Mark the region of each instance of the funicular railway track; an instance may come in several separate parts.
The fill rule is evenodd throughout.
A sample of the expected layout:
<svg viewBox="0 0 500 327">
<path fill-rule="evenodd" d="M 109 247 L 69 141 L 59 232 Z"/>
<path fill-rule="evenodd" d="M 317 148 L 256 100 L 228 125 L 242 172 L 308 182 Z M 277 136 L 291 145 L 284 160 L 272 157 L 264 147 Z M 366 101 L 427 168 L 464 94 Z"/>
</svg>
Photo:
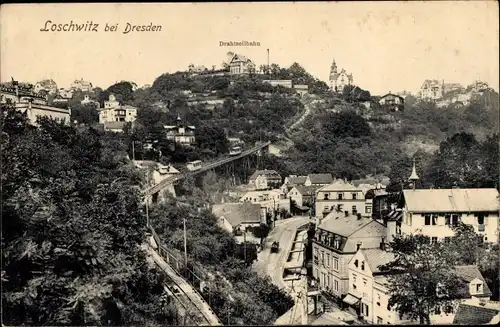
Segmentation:
<svg viewBox="0 0 500 327">
<path fill-rule="evenodd" d="M 181 323 L 185 326 L 208 326 L 211 324 L 209 322 L 202 313 L 199 309 L 191 300 L 178 284 L 174 280 L 168 276 L 166 276 L 164 283 L 168 294 L 175 303 L 180 312 L 182 321 Z"/>
</svg>

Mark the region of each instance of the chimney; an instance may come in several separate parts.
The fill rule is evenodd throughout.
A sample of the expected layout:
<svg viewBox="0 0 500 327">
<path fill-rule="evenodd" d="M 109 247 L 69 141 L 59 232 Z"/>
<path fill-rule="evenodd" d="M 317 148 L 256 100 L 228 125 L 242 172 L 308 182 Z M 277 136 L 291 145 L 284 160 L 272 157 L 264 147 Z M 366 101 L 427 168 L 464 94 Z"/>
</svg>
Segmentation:
<svg viewBox="0 0 500 327">
<path fill-rule="evenodd" d="M 383 236 L 380 244 L 380 249 L 384 251 L 385 251 L 386 248 L 385 243 L 385 239 Z"/>
<path fill-rule="evenodd" d="M 361 247 L 362 243 L 357 243 L 356 247 L 357 245 L 357 251 L 359 251 Z"/>
</svg>

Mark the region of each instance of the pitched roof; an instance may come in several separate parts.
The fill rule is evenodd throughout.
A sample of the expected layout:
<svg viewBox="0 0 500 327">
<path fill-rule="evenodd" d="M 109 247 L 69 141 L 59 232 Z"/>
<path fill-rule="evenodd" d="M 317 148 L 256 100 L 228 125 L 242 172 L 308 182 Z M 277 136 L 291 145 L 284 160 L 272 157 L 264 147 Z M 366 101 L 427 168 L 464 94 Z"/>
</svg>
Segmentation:
<svg viewBox="0 0 500 327">
<path fill-rule="evenodd" d="M 382 224 L 370 218 L 364 218 L 358 219 L 358 217 L 351 215 L 345 218 L 344 213 L 330 212 L 318 227 L 333 233 L 346 237 L 354 236 L 357 237 L 364 237 L 376 234 L 376 235 L 381 234 L 381 236 L 385 235 L 385 226 Z"/>
<path fill-rule="evenodd" d="M 310 174 L 307 176 L 313 185 L 314 184 L 328 184 L 333 182 L 333 177 L 331 173 L 320 173 L 318 174 Z"/>
<path fill-rule="evenodd" d="M 320 191 L 349 191 L 353 190 L 360 191 L 361 189 L 348 182 L 344 182 L 343 180 L 335 180 L 334 182 L 319 189 L 317 190 Z"/>
<path fill-rule="evenodd" d="M 307 178 L 307 176 L 287 176 L 288 184 L 299 185 L 304 184 Z"/>
<path fill-rule="evenodd" d="M 376 248 L 378 249 L 361 249 L 364 257 L 371 271 L 374 273 L 380 272 L 379 267 L 395 260 L 395 255 L 391 252 L 386 251 Z"/>
<path fill-rule="evenodd" d="M 243 223 L 259 223 L 261 220 L 261 208 L 260 204 L 257 204 L 246 202 L 242 203 L 230 203 L 213 205 L 212 209 L 212 213 L 218 218 L 223 217 L 234 227 L 235 227 Z"/>
<path fill-rule="evenodd" d="M 492 320 L 500 311 L 500 309 L 496 309 L 489 307 L 483 307 L 479 305 L 473 305 L 461 303 L 458 308 L 455 316 L 452 324 L 476 325 L 479 324 L 489 324 Z"/>
<path fill-rule="evenodd" d="M 475 279 L 480 279 L 483 283 L 483 295 L 487 296 L 492 294 L 483 276 L 476 265 L 465 265 L 463 266 L 455 266 L 455 269 L 458 276 L 462 278 L 465 282 L 469 283 Z"/>
<path fill-rule="evenodd" d="M 403 194 L 408 211 L 413 212 L 464 212 L 487 211 L 499 211 L 498 192 L 495 188 L 485 188 L 481 189 L 477 189 L 429 189 L 407 190 L 403 190 Z"/>
<path fill-rule="evenodd" d="M 295 189 L 302 195 L 310 195 L 314 194 L 318 187 L 314 186 L 313 186 L 295 185 Z"/>
<path fill-rule="evenodd" d="M 254 172 L 249 179 L 250 180 L 254 180 L 259 176 L 263 175 L 268 178 L 282 179 L 281 178 L 281 176 L 274 170 L 258 170 Z"/>
<path fill-rule="evenodd" d="M 399 98 L 404 101 L 404 98 L 398 95 L 392 94 L 393 93 L 390 93 L 386 94 L 379 99 L 383 99 L 383 98 L 391 96 L 391 97 L 395 97 Z"/>
</svg>

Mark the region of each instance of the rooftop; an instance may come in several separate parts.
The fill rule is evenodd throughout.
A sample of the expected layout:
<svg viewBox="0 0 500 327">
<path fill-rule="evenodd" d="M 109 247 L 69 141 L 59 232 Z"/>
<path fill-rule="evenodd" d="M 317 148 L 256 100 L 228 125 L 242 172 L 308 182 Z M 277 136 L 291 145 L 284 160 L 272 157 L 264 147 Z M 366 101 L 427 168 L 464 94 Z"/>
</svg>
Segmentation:
<svg viewBox="0 0 500 327">
<path fill-rule="evenodd" d="M 317 174 L 309 174 L 308 177 L 312 184 L 328 184 L 333 182 L 333 177 L 331 173 L 321 173 Z"/>
<path fill-rule="evenodd" d="M 298 185 L 303 184 L 304 184 L 307 178 L 307 176 L 287 176 L 288 184 Z"/>
<path fill-rule="evenodd" d="M 497 305 L 496 309 L 492 307 L 484 307 L 479 304 L 477 305 L 462 303 L 458 307 L 456 314 L 453 321 L 453 324 L 473 325 L 482 324 L 489 324 L 493 319 L 493 318 L 499 314 L 500 310 Z"/>
<path fill-rule="evenodd" d="M 379 267 L 395 260 L 395 255 L 391 252 L 386 251 L 376 248 L 378 249 L 362 249 L 363 256 L 364 256 L 371 271 L 374 273 L 380 272 Z"/>
<path fill-rule="evenodd" d="M 265 177 L 272 178 L 277 178 L 281 179 L 281 176 L 274 170 L 269 170 L 265 169 L 267 170 L 258 170 L 253 173 L 249 179 L 251 180 L 255 180 L 258 176 L 260 176 L 264 175 Z"/>
<path fill-rule="evenodd" d="M 497 190 L 493 188 L 475 189 L 427 189 L 403 190 L 404 199 L 409 212 L 472 212 L 483 211 L 490 212 L 499 210 L 499 194 Z"/>
<path fill-rule="evenodd" d="M 348 182 L 339 179 L 334 181 L 334 182 L 319 189 L 317 190 L 320 191 L 351 191 L 349 190 L 361 191 L 361 189 Z"/>
<path fill-rule="evenodd" d="M 241 203 L 233 203 L 219 204 L 213 205 L 212 209 L 212 213 L 218 218 L 223 217 L 234 227 L 235 227 L 243 223 L 259 223 L 261 220 L 261 208 L 260 204 L 256 204 L 247 202 Z"/>
</svg>

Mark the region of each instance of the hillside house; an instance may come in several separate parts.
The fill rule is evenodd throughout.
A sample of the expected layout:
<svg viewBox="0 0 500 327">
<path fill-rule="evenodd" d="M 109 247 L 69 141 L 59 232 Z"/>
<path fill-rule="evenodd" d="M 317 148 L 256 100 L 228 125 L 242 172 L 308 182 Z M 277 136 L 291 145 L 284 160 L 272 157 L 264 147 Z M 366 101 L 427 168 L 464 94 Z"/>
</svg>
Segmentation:
<svg viewBox="0 0 500 327">
<path fill-rule="evenodd" d="M 348 264 L 351 259 L 359 249 L 379 248 L 382 239 L 387 235 L 386 227 L 382 224 L 370 218 L 362 218 L 351 215 L 347 216 L 335 212 L 328 215 L 318 226 L 315 239 L 313 242 L 313 276 L 318 282 L 319 289 L 339 298 L 348 293 L 349 289 L 349 281 Z"/>
<path fill-rule="evenodd" d="M 329 79 L 330 87 L 331 90 L 338 93 L 342 93 L 345 86 L 352 85 L 353 85 L 353 78 L 352 74 L 347 74 L 347 72 L 343 68 L 339 73 L 337 67 L 335 60 L 333 60 L 331 67 Z"/>
<path fill-rule="evenodd" d="M 420 95 L 421 99 L 428 100 L 438 100 L 442 98 L 443 98 L 443 88 L 444 80 L 441 84 L 438 80 L 425 80 L 422 86 L 421 85 Z"/>
<path fill-rule="evenodd" d="M 233 55 L 228 64 L 229 65 L 229 69 L 231 74 L 246 74 L 250 73 L 255 72 L 256 68 L 256 67 L 252 60 L 251 60 L 244 56 L 236 54 L 233 54 Z"/>
<path fill-rule="evenodd" d="M 132 123 L 136 120 L 137 114 L 137 109 L 138 108 L 126 105 L 123 106 L 117 101 L 115 96 L 111 94 L 105 104 L 104 108 L 99 109 L 99 123 L 104 125 L 104 129 L 113 131 L 118 132 L 123 132 L 123 129 L 126 123 Z M 89 103 L 92 101 L 87 97 Z"/>
<path fill-rule="evenodd" d="M 182 119 L 178 116 L 176 121 L 176 125 L 170 125 L 164 126 L 166 133 L 166 137 L 167 139 L 183 146 L 191 146 L 196 144 L 195 133 L 195 127 L 190 125 L 185 125 L 182 123 Z"/>
<path fill-rule="evenodd" d="M 282 184 L 281 189 L 284 194 L 288 194 L 288 193 L 294 186 L 299 185 L 304 185 L 305 182 L 307 178 L 307 176 L 303 176 L 291 175 L 287 177 L 285 177 L 283 185 Z"/>
<path fill-rule="evenodd" d="M 81 80 L 75 80 L 71 85 L 71 90 L 75 91 L 79 90 L 80 91 L 87 92 L 91 92 L 93 91 L 93 87 L 91 82 L 83 80 L 83 78 L 79 79 Z"/>
<path fill-rule="evenodd" d="M 84 97 L 84 99 L 80 102 L 82 106 L 88 105 L 89 104 L 93 104 L 98 110 L 100 106 L 100 105 L 98 101 L 92 100 L 88 94 L 87 93 Z M 116 106 L 119 107 L 119 106 L 120 105 Z"/>
<path fill-rule="evenodd" d="M 272 213 L 276 211 L 280 211 L 282 209 L 287 210 L 285 211 L 290 212 L 290 200 L 286 196 L 280 189 L 271 189 L 273 190 L 250 191 L 246 193 L 240 198 L 240 202 L 249 202 L 259 204 L 264 210 L 266 212 Z"/>
<path fill-rule="evenodd" d="M 229 203 L 212 205 L 212 213 L 217 217 L 219 225 L 230 233 L 234 233 L 239 231 L 243 231 L 248 227 L 258 227 L 262 223 L 266 223 L 265 217 L 262 213 L 261 207 L 259 204 L 244 202 L 246 203 Z"/>
<path fill-rule="evenodd" d="M 328 185 L 332 183 L 334 179 L 333 178 L 332 174 L 328 173 L 320 173 L 318 174 L 309 174 L 306 179 L 304 183 L 305 186 L 314 186 L 319 187 Z"/>
<path fill-rule="evenodd" d="M 317 190 L 315 204 L 316 217 L 324 217 L 331 212 L 336 212 L 344 214 L 346 212 L 353 215 L 362 214 L 360 215 L 368 217 L 372 215 L 372 199 L 365 199 L 365 195 L 368 190 L 360 185 L 359 187 L 342 180 L 338 180 L 328 185 L 322 187 Z"/>
<path fill-rule="evenodd" d="M 280 188 L 282 181 L 282 177 L 274 170 L 258 170 L 252 174 L 249 179 L 249 185 L 255 187 L 256 190 L 263 190 L 267 189 Z"/>
<path fill-rule="evenodd" d="M 58 89 L 57 85 L 54 80 L 50 79 L 46 79 L 36 83 L 34 86 L 34 92 L 36 93 L 40 93 L 41 91 L 45 91 L 49 94 L 53 95 L 57 94 Z"/>
<path fill-rule="evenodd" d="M 380 106 L 388 108 L 394 111 L 399 111 L 404 110 L 404 98 L 400 96 L 393 94 L 389 92 L 389 93 L 381 97 L 379 101 Z"/>
<path fill-rule="evenodd" d="M 442 241 L 447 242 L 454 234 L 452 227 L 457 225 L 460 221 L 473 227 L 475 232 L 486 242 L 498 243 L 499 195 L 498 191 L 494 188 L 472 189 L 454 189 L 425 189 L 403 190 L 398 203 L 400 218 L 401 233 L 406 234 L 420 233 L 430 237 L 432 242 Z"/>
</svg>

